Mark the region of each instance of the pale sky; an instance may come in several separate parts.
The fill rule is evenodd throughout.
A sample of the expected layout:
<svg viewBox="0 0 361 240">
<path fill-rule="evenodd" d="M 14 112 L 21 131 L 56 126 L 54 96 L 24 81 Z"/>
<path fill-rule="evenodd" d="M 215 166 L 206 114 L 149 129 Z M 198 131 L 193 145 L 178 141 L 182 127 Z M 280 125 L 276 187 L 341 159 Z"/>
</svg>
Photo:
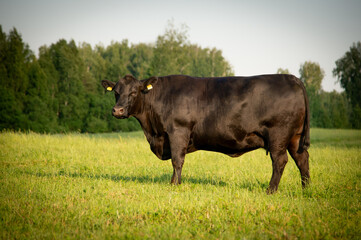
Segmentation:
<svg viewBox="0 0 361 240">
<path fill-rule="evenodd" d="M 202 47 L 214 47 L 223 51 L 223 55 L 231 64 L 236 75 L 241 76 L 275 73 L 278 68 L 287 68 L 292 74 L 299 76 L 300 65 L 306 61 L 318 62 L 326 74 L 322 85 L 324 90 L 329 91 L 335 90 L 341 91 L 339 84 L 335 84 L 336 78 L 331 74 L 336 60 L 343 56 L 353 43 L 361 40 L 361 0 L 304 0 L 300 1 L 290 0 L 262 0 L 246 1 L 224 0 L 210 0 L 206 1 L 188 0 L 179 1 L 173 0 L 130 0 L 126 1 L 118 0 L 63 0 L 59 1 L 41 0 L 0 0 L 0 22 L 4 32 L 8 33 L 14 26 L 21 34 L 24 42 L 29 44 L 30 48 L 37 54 L 40 46 L 55 43 L 62 38 L 67 40 L 74 39 L 76 43 L 85 42 L 95 45 L 101 43 L 105 46 L 109 45 L 112 41 L 121 41 L 126 38 L 131 43 L 154 43 L 159 35 L 163 34 L 169 20 L 174 20 L 175 26 L 180 27 L 183 23 L 188 26 L 189 41 Z"/>
</svg>

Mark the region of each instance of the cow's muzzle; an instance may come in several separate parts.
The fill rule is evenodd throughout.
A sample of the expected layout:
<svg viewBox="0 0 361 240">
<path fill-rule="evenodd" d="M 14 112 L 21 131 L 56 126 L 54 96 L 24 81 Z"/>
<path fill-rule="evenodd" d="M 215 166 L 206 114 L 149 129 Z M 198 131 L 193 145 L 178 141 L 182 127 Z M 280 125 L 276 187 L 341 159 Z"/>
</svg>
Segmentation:
<svg viewBox="0 0 361 240">
<path fill-rule="evenodd" d="M 126 118 L 125 113 L 125 109 L 121 107 L 114 107 L 112 113 L 113 116 L 117 118 Z"/>
</svg>

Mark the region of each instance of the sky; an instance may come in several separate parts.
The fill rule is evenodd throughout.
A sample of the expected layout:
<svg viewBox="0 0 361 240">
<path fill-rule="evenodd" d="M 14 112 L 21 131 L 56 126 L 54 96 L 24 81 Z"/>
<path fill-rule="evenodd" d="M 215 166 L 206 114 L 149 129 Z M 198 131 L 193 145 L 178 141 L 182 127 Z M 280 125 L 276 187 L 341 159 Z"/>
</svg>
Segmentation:
<svg viewBox="0 0 361 240">
<path fill-rule="evenodd" d="M 236 76 L 245 76 L 275 73 L 278 68 L 288 69 L 292 74 L 299 76 L 300 65 L 306 61 L 318 62 L 326 74 L 321 85 L 325 91 L 343 91 L 332 72 L 336 60 L 340 58 L 349 50 L 353 43 L 361 40 L 361 0 L 304 0 L 300 1 L 292 0 L 255 0 L 251 1 L 233 0 L 156 0 L 152 1 L 140 0 L 98 0 L 63 0 L 59 1 L 45 0 L 0 0 L 0 24 L 4 32 L 8 33 L 14 26 L 22 36 L 24 41 L 36 55 L 40 46 L 55 43 L 60 39 L 73 40 L 77 43 L 86 42 L 93 46 L 100 44 L 107 46 L 113 41 L 120 41 L 127 39 L 131 44 L 144 43 L 155 43 L 158 36 L 164 34 L 169 21 L 173 21 L 174 25 L 180 28 L 182 24 L 188 25 L 188 40 L 193 44 L 197 44 L 204 48 L 216 48 L 222 51 L 225 58 L 232 66 Z"/>
</svg>

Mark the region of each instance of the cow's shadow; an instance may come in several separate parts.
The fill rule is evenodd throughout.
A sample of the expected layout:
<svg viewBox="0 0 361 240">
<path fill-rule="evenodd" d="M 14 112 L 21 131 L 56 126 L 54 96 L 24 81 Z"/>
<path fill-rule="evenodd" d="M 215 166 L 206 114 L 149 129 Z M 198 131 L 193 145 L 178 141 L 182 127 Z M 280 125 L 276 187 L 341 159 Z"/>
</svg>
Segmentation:
<svg viewBox="0 0 361 240">
<path fill-rule="evenodd" d="M 49 173 L 39 172 L 35 173 L 31 172 L 25 172 L 25 173 L 36 176 L 41 177 L 58 177 L 62 176 L 74 178 L 81 178 L 96 179 L 100 180 L 104 179 L 109 180 L 116 182 L 135 182 L 147 184 L 169 184 L 172 176 L 171 174 L 151 175 L 132 176 L 128 176 L 117 174 L 97 174 L 89 173 L 69 172 L 61 170 L 56 173 Z M 256 182 L 245 179 L 241 182 L 237 183 L 230 182 L 226 182 L 216 177 L 209 178 L 207 177 L 200 177 L 182 176 L 182 183 L 185 184 L 189 183 L 194 184 L 211 185 L 216 186 L 225 187 L 233 185 L 237 188 L 246 189 L 252 191 L 259 189 L 264 190 L 268 187 L 268 183 L 262 182 L 256 180 Z"/>
<path fill-rule="evenodd" d="M 59 176 L 64 175 L 70 177 L 81 177 L 93 179 L 105 179 L 110 180 L 116 182 L 135 182 L 149 184 L 155 183 L 156 184 L 170 184 L 172 174 L 150 175 L 130 176 L 126 176 L 118 174 L 92 174 L 70 173 L 58 173 Z M 182 183 L 202 184 L 205 185 L 225 186 L 228 184 L 223 181 L 216 178 L 198 178 L 186 176 L 182 176 Z"/>
</svg>

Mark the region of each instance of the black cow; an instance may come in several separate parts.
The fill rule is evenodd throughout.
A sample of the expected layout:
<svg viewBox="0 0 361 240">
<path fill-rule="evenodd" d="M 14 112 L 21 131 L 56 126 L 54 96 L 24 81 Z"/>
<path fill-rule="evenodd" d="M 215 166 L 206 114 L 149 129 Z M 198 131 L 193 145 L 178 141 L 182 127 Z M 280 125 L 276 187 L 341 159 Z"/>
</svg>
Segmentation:
<svg viewBox="0 0 361 240">
<path fill-rule="evenodd" d="M 271 193 L 277 190 L 283 171 L 288 160 L 287 150 L 295 161 L 301 173 L 302 186 L 305 187 L 310 179 L 309 170 L 308 154 L 307 150 L 310 144 L 309 105 L 304 85 L 299 79 L 291 75 L 266 75 L 246 77 L 199 78 L 181 75 L 154 77 L 139 81 L 129 74 L 116 83 L 103 79 L 102 84 L 104 88 L 115 93 L 116 103 L 113 109 L 113 116 L 120 119 L 133 116 L 139 121 L 153 153 L 162 160 L 172 159 L 173 171 L 171 183 L 176 184 L 181 184 L 181 173 L 186 153 L 202 150 L 221 152 L 232 157 L 237 157 L 247 152 L 260 148 L 266 149 L 266 153 L 270 152 L 273 168 L 273 172 L 267 192 Z"/>
</svg>

